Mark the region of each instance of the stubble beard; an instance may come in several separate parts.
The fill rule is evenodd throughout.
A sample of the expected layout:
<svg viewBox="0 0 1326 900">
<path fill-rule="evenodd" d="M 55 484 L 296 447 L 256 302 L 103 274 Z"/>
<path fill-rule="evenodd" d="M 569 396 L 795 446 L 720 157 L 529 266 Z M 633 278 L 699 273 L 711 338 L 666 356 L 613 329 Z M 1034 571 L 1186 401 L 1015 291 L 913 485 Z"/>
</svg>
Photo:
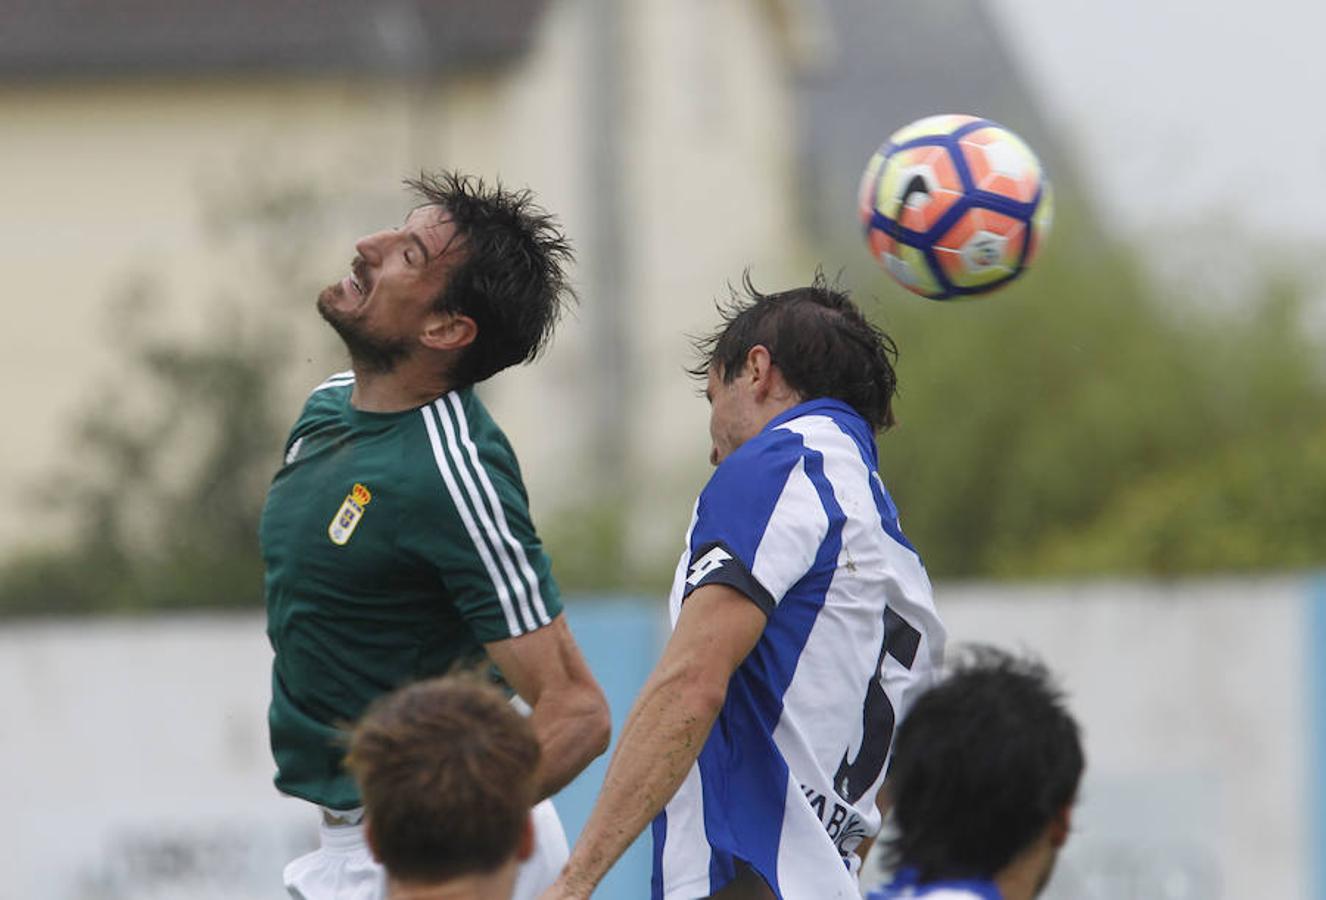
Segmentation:
<svg viewBox="0 0 1326 900">
<path fill-rule="evenodd" d="M 330 296 L 340 289 L 338 284 L 323 289 L 317 300 L 318 313 L 334 329 L 345 345 L 354 369 L 373 374 L 388 374 L 396 369 L 399 364 L 409 356 L 410 344 L 408 340 L 373 335 L 358 321 L 343 314 L 330 303 Z"/>
</svg>

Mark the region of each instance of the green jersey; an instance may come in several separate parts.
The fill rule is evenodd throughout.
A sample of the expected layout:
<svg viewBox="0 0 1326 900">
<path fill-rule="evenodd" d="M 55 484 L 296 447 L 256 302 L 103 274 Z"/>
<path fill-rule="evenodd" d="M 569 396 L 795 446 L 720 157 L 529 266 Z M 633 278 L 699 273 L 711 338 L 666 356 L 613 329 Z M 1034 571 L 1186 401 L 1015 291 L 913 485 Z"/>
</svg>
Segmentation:
<svg viewBox="0 0 1326 900">
<path fill-rule="evenodd" d="M 259 529 L 266 568 L 267 632 L 275 653 L 269 719 L 271 743 L 277 766 L 276 785 L 282 792 L 339 810 L 360 805 L 355 785 L 343 768 L 344 727 L 356 720 L 370 701 L 404 683 L 448 671 L 455 664 L 483 659 L 483 643 L 521 635 L 549 624 L 561 611 L 558 589 L 530 518 L 527 497 L 513 450 L 471 388 L 454 391 L 423 407 L 398 413 L 368 413 L 351 407 L 352 372 L 330 378 L 312 393 L 288 440 L 284 463 L 271 484 Z"/>
</svg>

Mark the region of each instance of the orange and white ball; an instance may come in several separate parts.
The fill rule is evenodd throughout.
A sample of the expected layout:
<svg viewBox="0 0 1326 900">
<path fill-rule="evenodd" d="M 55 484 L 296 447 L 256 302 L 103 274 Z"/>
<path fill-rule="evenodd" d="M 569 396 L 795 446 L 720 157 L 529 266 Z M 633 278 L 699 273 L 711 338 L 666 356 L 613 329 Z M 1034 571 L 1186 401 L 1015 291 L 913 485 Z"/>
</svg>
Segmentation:
<svg viewBox="0 0 1326 900">
<path fill-rule="evenodd" d="M 939 115 L 922 119 L 896 131 L 868 162 L 859 190 L 859 213 L 871 253 L 898 282 L 911 291 L 932 299 L 950 299 L 985 294 L 1016 279 L 1031 263 L 1049 231 L 1052 215 L 1051 188 L 1034 153 L 1017 135 L 993 122 L 968 115 Z"/>
</svg>

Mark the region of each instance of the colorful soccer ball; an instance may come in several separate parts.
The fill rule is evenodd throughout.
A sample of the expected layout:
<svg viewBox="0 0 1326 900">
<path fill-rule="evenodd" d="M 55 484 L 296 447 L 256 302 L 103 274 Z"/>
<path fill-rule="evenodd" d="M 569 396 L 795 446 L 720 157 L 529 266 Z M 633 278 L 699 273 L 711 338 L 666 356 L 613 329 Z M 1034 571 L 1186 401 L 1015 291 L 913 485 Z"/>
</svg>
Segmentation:
<svg viewBox="0 0 1326 900">
<path fill-rule="evenodd" d="M 922 119 L 896 131 L 872 157 L 859 185 L 859 212 L 871 253 L 898 282 L 913 292 L 938 301 L 987 293 L 1017 278 L 1032 261 L 1048 232 L 1052 214 L 1051 189 L 1032 150 L 1012 132 L 990 121 L 967 115 L 938 115 Z"/>
</svg>

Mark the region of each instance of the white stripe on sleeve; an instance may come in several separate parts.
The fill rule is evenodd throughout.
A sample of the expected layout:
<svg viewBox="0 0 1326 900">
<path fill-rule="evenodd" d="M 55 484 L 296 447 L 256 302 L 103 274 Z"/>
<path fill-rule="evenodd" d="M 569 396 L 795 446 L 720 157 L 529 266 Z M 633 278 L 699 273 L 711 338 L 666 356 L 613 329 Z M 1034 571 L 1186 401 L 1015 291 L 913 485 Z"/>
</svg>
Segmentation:
<svg viewBox="0 0 1326 900">
<path fill-rule="evenodd" d="M 467 449 L 475 470 L 487 496 L 491 502 L 499 529 L 520 568 L 540 623 L 545 626 L 551 621 L 542 597 L 538 578 L 529 562 L 523 546 L 516 539 L 510 529 L 501 504 L 486 470 L 479 462 L 476 447 L 469 433 L 468 426 L 459 397 L 454 393 L 450 393 L 448 399 L 455 413 L 463 443 Z"/>
<path fill-rule="evenodd" d="M 751 569 L 752 574 L 777 603 L 792 586 L 809 571 L 828 532 L 828 518 L 816 488 L 806 473 L 804 457 L 792 468 L 758 545 Z"/>
<path fill-rule="evenodd" d="M 517 619 L 508 588 L 471 514 L 467 500 L 456 481 L 446 461 L 433 411 L 429 406 L 423 406 L 422 412 L 435 460 L 453 502 L 461 517 L 463 523 L 483 562 L 496 591 L 511 635 L 516 636 L 524 633 Z"/>
<path fill-rule="evenodd" d="M 483 499 L 467 464 L 465 455 L 447 409 L 445 398 L 439 398 L 434 404 L 445 434 L 447 452 L 453 461 L 470 500 L 470 509 L 490 540 L 494 556 L 505 573 L 514 592 L 522 620 L 527 630 L 535 630 L 538 626 L 530 607 L 527 592 L 518 575 L 508 549 L 504 544 L 492 516 L 485 507 Z M 483 470 L 476 461 L 475 467 L 482 478 Z M 500 516 L 500 503 L 497 507 Z"/>
</svg>

